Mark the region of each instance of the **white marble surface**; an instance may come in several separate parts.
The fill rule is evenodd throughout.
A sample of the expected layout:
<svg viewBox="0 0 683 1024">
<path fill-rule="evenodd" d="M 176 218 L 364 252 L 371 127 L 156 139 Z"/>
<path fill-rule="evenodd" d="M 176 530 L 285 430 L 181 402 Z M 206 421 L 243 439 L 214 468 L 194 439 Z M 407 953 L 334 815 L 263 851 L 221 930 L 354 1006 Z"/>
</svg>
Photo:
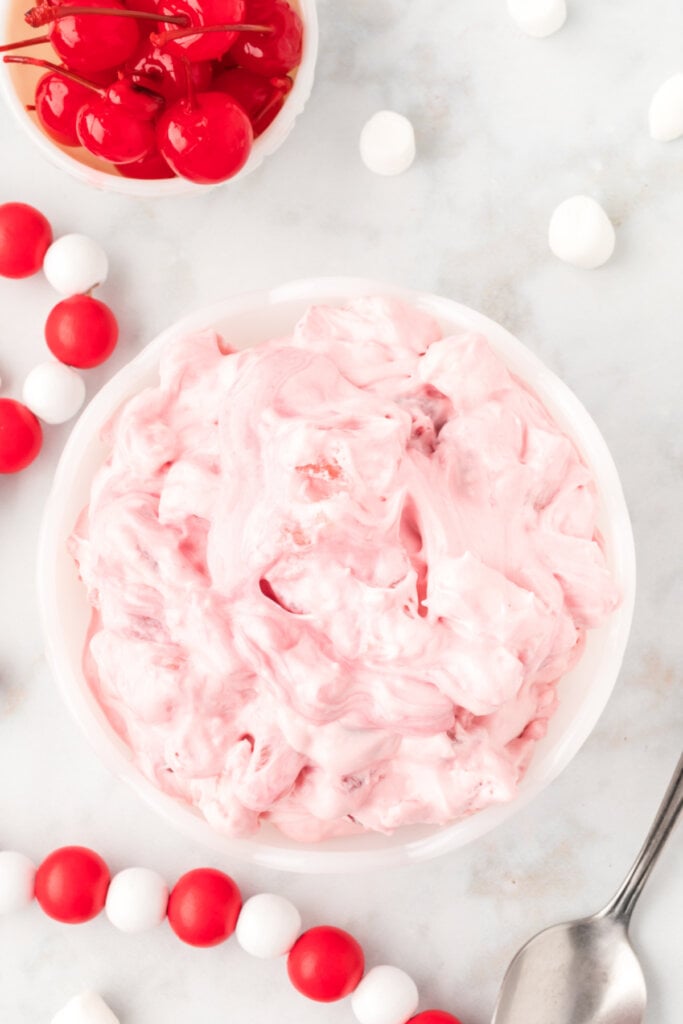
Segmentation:
<svg viewBox="0 0 683 1024">
<path fill-rule="evenodd" d="M 611 892 L 641 841 L 679 752 L 683 732 L 681 534 L 683 416 L 681 402 L 683 144 L 655 145 L 647 137 L 647 105 L 655 86 L 682 66 L 683 9 L 677 0 L 644 6 L 637 0 L 573 0 L 566 29 L 546 42 L 523 38 L 508 20 L 503 0 L 325 0 L 321 6 L 322 46 L 317 85 L 309 107 L 285 149 L 247 182 L 190 198 L 148 204 L 89 192 L 41 162 L 1 108 L 0 197 L 34 202 L 51 217 L 57 231 L 87 231 L 107 244 L 114 272 L 103 293 L 122 316 L 123 340 L 112 363 L 89 376 L 91 391 L 177 315 L 236 290 L 318 273 L 364 274 L 442 292 L 477 307 L 515 331 L 573 387 L 599 422 L 620 468 L 636 531 L 640 578 L 635 623 L 621 682 L 595 733 L 570 768 L 543 796 L 489 838 L 437 862 L 346 881 L 280 876 L 229 863 L 247 892 L 273 887 L 299 902 L 307 923 L 326 920 L 351 929 L 363 940 L 371 962 L 395 962 L 413 973 L 428 1004 L 458 1012 L 465 1024 L 487 1024 L 503 969 L 518 946 L 540 926 L 596 908 Z M 0 846 L 21 849 L 38 858 L 53 845 L 84 841 L 104 851 L 113 867 L 145 863 L 173 876 L 212 857 L 173 834 L 100 766 L 60 703 L 43 658 L 33 582 L 33 563 L 40 512 L 67 428 L 50 430 L 41 462 L 21 477 L 0 479 Z M 350 1008 L 309 1005 L 289 989 L 282 964 L 253 963 L 233 944 L 210 951 L 184 949 L 166 929 L 139 938 L 120 937 L 102 919 L 81 928 L 61 929 L 34 910 L 0 922 L 0 1019 L 8 1024 L 46 1024 L 66 999 L 85 986 L 101 989 L 126 1024 L 351 1022 Z M 673 1024 L 683 1018 L 681 832 L 667 850 L 633 922 L 633 939 L 643 959 L 650 989 L 648 1024 Z M 594 273 L 572 271 L 553 260 L 545 245 L 546 222 L 555 203 L 578 190 L 601 198 L 618 228 L 618 251 L 610 266 Z M 19 394 L 23 374 L 44 355 L 40 330 L 53 296 L 38 278 L 18 285 L 0 280 L 0 369 L 6 393 Z M 357 136 L 366 117 L 384 105 L 406 112 L 416 122 L 421 159 L 407 175 L 393 180 L 373 178 L 357 159 Z"/>
</svg>

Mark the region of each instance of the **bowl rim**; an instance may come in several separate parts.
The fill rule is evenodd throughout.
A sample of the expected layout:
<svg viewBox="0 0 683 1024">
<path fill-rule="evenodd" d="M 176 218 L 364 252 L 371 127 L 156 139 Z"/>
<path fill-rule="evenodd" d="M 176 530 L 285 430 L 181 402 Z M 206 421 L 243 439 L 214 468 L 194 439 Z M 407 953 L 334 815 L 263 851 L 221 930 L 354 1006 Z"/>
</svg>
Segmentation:
<svg viewBox="0 0 683 1024">
<path fill-rule="evenodd" d="M 297 70 L 293 86 L 279 115 L 255 142 L 246 164 L 238 173 L 226 181 L 212 185 L 199 184 L 180 177 L 152 180 L 128 178 L 84 164 L 52 141 L 40 128 L 29 115 L 15 90 L 9 65 L 0 60 L 0 89 L 16 123 L 49 162 L 81 183 L 109 192 L 145 199 L 163 198 L 180 195 L 197 194 L 240 180 L 259 168 L 266 158 L 272 155 L 285 141 L 305 107 L 313 88 L 319 45 L 319 27 L 317 11 L 317 0 L 296 0 L 305 26 L 302 60 Z M 12 0 L 1 0 L 0 38 L 4 37 Z"/>
<path fill-rule="evenodd" d="M 631 523 L 617 469 L 601 432 L 576 395 L 529 349 L 501 325 L 466 306 L 441 296 L 362 278 L 344 277 L 318 277 L 294 281 L 276 288 L 240 293 L 188 314 L 160 333 L 102 387 L 77 421 L 59 459 L 43 515 L 37 555 L 37 591 L 47 659 L 67 707 L 104 764 L 186 836 L 223 855 L 231 855 L 268 868 L 311 873 L 351 873 L 427 860 L 476 840 L 522 809 L 563 771 L 587 739 L 602 714 L 616 683 L 632 623 L 636 577 L 635 548 Z M 255 838 L 231 838 L 219 834 L 186 805 L 157 789 L 133 764 L 132 753 L 114 732 L 84 681 L 80 663 L 75 664 L 59 626 L 60 606 L 58 555 L 63 536 L 60 527 L 62 502 L 78 475 L 80 449 L 134 390 L 129 382 L 154 365 L 168 342 L 192 331 L 209 328 L 219 320 L 270 305 L 292 302 L 340 301 L 364 294 L 388 295 L 411 302 L 454 322 L 461 322 L 507 345 L 530 371 L 522 376 L 544 397 L 545 387 L 552 387 L 553 402 L 580 424 L 580 433 L 590 439 L 593 469 L 603 500 L 607 491 L 611 495 L 609 516 L 614 543 L 614 559 L 622 589 L 622 602 L 612 616 L 608 643 L 609 669 L 597 678 L 590 702 L 584 701 L 553 753 L 545 776 L 534 781 L 525 776 L 513 801 L 491 806 L 463 820 L 443 826 L 427 836 L 381 849 L 363 850 L 327 850 L 323 844 L 303 844 L 290 848 L 265 845 Z M 600 473 L 595 472 L 596 458 L 600 463 Z"/>
</svg>

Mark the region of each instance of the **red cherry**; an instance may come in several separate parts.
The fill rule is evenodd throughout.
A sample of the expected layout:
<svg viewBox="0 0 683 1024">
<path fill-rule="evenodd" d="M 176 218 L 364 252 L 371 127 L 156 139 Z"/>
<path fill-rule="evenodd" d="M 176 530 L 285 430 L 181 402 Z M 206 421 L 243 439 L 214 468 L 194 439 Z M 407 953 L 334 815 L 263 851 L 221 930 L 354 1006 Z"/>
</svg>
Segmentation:
<svg viewBox="0 0 683 1024">
<path fill-rule="evenodd" d="M 76 128 L 80 142 L 89 152 L 103 160 L 118 164 L 122 164 L 140 160 L 153 150 L 155 143 L 154 129 L 150 122 L 131 116 L 123 107 L 112 104 L 106 96 L 93 99 L 82 107 L 77 117 Z"/>
<path fill-rule="evenodd" d="M 160 154 L 155 150 L 141 160 L 117 166 L 119 173 L 125 177 L 142 180 L 152 180 L 169 179 L 177 176 Z"/>
<path fill-rule="evenodd" d="M 450 1014 L 439 1010 L 427 1010 L 410 1019 L 409 1024 L 462 1024 L 459 1020 Z"/>
<path fill-rule="evenodd" d="M 303 48 L 303 23 L 297 12 L 284 0 L 247 0 L 247 11 L 244 19 L 247 23 L 269 26 L 274 30 L 269 34 L 254 32 L 242 32 L 232 47 L 231 52 L 239 66 L 266 76 L 281 75 L 293 70 L 301 63 Z"/>
<path fill-rule="evenodd" d="M 288 955 L 288 972 L 291 982 L 298 991 L 309 998 L 321 1002 L 330 1002 L 339 1000 L 349 995 L 360 983 L 364 970 L 364 955 L 361 947 L 351 935 L 344 931 L 333 927 L 323 926 L 313 928 L 301 935 Z"/>
<path fill-rule="evenodd" d="M 107 101 L 115 107 L 119 107 L 132 118 L 140 120 L 153 120 L 159 112 L 163 104 L 163 97 L 125 77 L 123 77 L 107 87 L 105 95 Z"/>
<path fill-rule="evenodd" d="M 221 72 L 214 81 L 214 89 L 226 92 L 238 101 L 251 120 L 255 138 L 262 134 L 279 113 L 293 84 L 289 76 L 268 78 L 242 68 L 233 68 Z"/>
<path fill-rule="evenodd" d="M 48 346 L 57 359 L 70 366 L 86 369 L 100 365 L 112 354 L 118 339 L 118 326 L 115 316 L 106 304 L 88 295 L 76 295 L 59 302 L 49 313 L 45 326 L 45 335 Z"/>
<path fill-rule="evenodd" d="M 227 94 L 218 92 L 199 93 L 191 100 L 178 100 L 160 116 L 157 126 L 157 143 L 159 151 L 176 173 L 196 183 L 213 184 L 227 179 L 238 173 L 246 163 L 252 148 L 253 133 L 250 121 L 241 106 Z"/>
<path fill-rule="evenodd" d="M 53 239 L 52 229 L 48 221 L 38 210 L 24 203 L 10 202 L 0 205 L 0 276 L 18 279 L 30 276 L 41 269 L 44 256 Z"/>
<path fill-rule="evenodd" d="M 178 55 L 183 55 L 194 61 L 217 59 L 228 51 L 237 38 L 238 33 L 227 26 L 238 25 L 245 22 L 246 0 L 158 0 L 157 8 L 162 24 L 161 29 L 162 33 L 169 31 L 174 38 L 168 38 L 163 47 Z M 217 31 L 211 31 L 204 34 L 190 34 L 186 29 L 176 33 L 167 20 L 168 15 L 184 15 L 188 18 L 190 27 L 222 27 Z"/>
<path fill-rule="evenodd" d="M 188 76 L 187 59 L 155 46 L 148 40 L 132 59 L 126 67 L 127 72 L 134 82 L 144 85 L 156 92 L 169 102 L 188 95 Z M 209 61 L 196 61 L 189 64 L 190 83 L 194 89 L 201 92 L 209 90 L 213 75 L 213 69 Z"/>
<path fill-rule="evenodd" d="M 33 462 L 39 453 L 42 445 L 42 429 L 38 420 L 32 412 L 22 403 L 6 398 L 0 398 L 0 474 L 8 474 L 21 471 Z"/>
<path fill-rule="evenodd" d="M 176 934 L 181 940 L 193 946 L 204 947 L 214 946 L 226 940 L 234 931 L 242 904 L 240 892 L 234 881 L 227 875 L 217 870 L 205 868 L 188 872 L 179 879 L 171 893 L 167 911 L 169 923 Z"/>
<path fill-rule="evenodd" d="M 50 72 L 40 79 L 36 89 L 35 100 L 36 114 L 43 130 L 60 145 L 72 147 L 80 145 L 76 130 L 76 120 L 79 110 L 91 98 L 91 91 L 85 87 L 74 82 L 55 72 Z"/>
<path fill-rule="evenodd" d="M 103 1 L 107 10 L 123 12 L 127 8 L 118 0 L 78 0 L 78 6 L 61 5 L 43 2 L 26 14 L 25 19 L 33 28 L 48 24 L 48 36 L 51 44 L 64 63 L 73 70 L 87 73 L 119 66 L 131 57 L 139 45 L 140 33 L 137 21 L 132 17 L 101 13 Z M 87 8 L 95 9 L 93 13 L 88 13 Z"/>
<path fill-rule="evenodd" d="M 37 870 L 35 881 L 35 896 L 46 915 L 64 923 L 72 924 L 85 922 L 97 916 L 104 907 L 110 876 L 107 865 L 97 853 L 84 847 L 72 846 L 56 850 L 47 857 Z"/>
</svg>

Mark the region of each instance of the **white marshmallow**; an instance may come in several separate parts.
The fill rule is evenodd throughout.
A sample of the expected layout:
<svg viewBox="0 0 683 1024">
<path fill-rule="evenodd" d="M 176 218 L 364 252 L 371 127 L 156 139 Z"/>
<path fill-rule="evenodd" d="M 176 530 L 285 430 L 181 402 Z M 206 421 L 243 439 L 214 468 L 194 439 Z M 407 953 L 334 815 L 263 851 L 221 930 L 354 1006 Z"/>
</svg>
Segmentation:
<svg viewBox="0 0 683 1024">
<path fill-rule="evenodd" d="M 105 912 L 110 922 L 121 931 L 130 934 L 142 932 L 158 926 L 165 919 L 169 896 L 168 886 L 160 875 L 149 869 L 138 867 L 133 867 L 121 871 L 112 878 L 108 889 L 105 906 Z"/>
<path fill-rule="evenodd" d="M 649 110 L 649 128 L 651 137 L 658 141 L 671 141 L 683 136 L 683 73 L 677 73 L 672 76 L 661 85 L 652 98 Z"/>
<path fill-rule="evenodd" d="M 102 247 L 94 240 L 84 235 L 74 233 L 59 237 L 47 250 L 43 264 L 43 270 L 48 281 L 57 292 L 66 297 L 85 293 L 105 280 L 108 273 L 108 258 Z"/>
<path fill-rule="evenodd" d="M 71 999 L 53 1018 L 51 1024 L 120 1024 L 118 1018 L 99 995 L 92 991 L 87 991 Z"/>
<path fill-rule="evenodd" d="M 508 0 L 508 11 L 512 18 L 525 33 L 536 38 L 544 38 L 556 32 L 564 25 L 567 15 L 566 0 Z"/>
<path fill-rule="evenodd" d="M 401 174 L 411 166 L 415 158 L 416 152 L 415 134 L 412 123 L 404 116 L 393 111 L 383 110 L 372 116 L 363 128 L 360 137 L 360 153 L 362 161 L 368 169 L 379 175 L 391 176 Z"/>
<path fill-rule="evenodd" d="M 10 851 L 0 851 L 0 914 L 14 912 L 22 909 L 32 902 L 34 895 L 34 885 L 36 869 L 32 862 L 21 853 Z"/>
<path fill-rule="evenodd" d="M 405 1024 L 418 1008 L 419 996 L 416 984 L 408 974 L 396 967 L 384 965 L 375 967 L 363 978 L 351 997 L 351 1008 L 357 1020 L 362 1024 Z"/>
<path fill-rule="evenodd" d="M 289 952 L 301 932 L 301 917 L 296 907 L 288 900 L 276 894 L 264 893 L 252 897 L 245 902 L 240 913 L 236 928 L 236 939 L 240 946 L 250 955 L 265 959 L 280 957 Z"/>
<path fill-rule="evenodd" d="M 57 361 L 49 361 L 40 364 L 33 368 L 26 378 L 23 387 L 23 401 L 34 414 L 48 424 L 61 424 L 72 418 L 80 410 L 85 398 L 86 390 L 84 380 L 76 370 Z"/>
<path fill-rule="evenodd" d="M 555 209 L 550 221 L 548 239 L 551 251 L 560 259 L 576 267 L 584 269 L 594 269 L 604 264 L 612 256 L 615 246 L 615 232 L 612 224 L 604 210 L 598 202 L 589 196 L 577 195 L 566 200 Z"/>
</svg>

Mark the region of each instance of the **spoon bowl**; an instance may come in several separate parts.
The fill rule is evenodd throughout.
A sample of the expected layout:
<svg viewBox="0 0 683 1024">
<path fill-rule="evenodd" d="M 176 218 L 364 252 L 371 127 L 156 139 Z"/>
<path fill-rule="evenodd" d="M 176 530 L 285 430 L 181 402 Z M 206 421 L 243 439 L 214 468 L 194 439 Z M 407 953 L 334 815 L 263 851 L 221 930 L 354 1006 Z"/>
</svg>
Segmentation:
<svg viewBox="0 0 683 1024">
<path fill-rule="evenodd" d="M 594 916 L 554 926 L 539 933 L 518 952 L 506 972 L 491 1024 L 642 1024 L 646 1006 L 646 984 L 642 969 L 627 935 L 632 913 L 658 856 L 672 833 L 683 806 L 683 760 L 681 756 L 652 826 L 631 871 L 610 903 Z"/>
<path fill-rule="evenodd" d="M 507 971 L 492 1024 L 625 1024 L 641 1024 L 646 1004 L 646 987 L 642 970 L 629 940 L 625 925 L 608 916 L 598 916 L 557 925 L 538 934 L 518 952 Z"/>
</svg>

